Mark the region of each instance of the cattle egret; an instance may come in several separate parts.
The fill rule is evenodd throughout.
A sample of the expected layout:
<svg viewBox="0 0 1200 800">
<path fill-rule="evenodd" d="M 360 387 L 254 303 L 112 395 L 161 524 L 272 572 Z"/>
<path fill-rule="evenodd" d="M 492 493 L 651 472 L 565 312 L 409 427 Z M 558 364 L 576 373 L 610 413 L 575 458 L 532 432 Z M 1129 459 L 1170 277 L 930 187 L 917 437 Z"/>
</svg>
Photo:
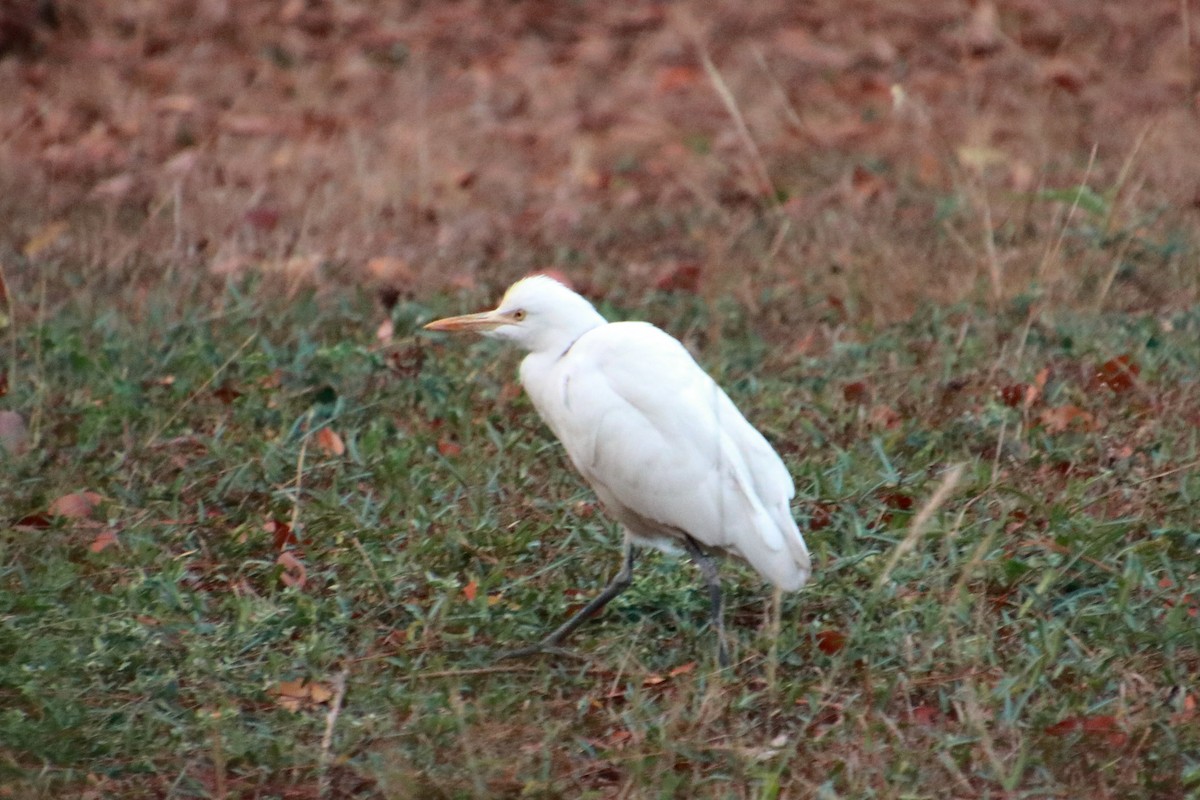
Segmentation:
<svg viewBox="0 0 1200 800">
<path fill-rule="evenodd" d="M 624 530 L 624 560 L 618 574 L 595 599 L 537 644 L 505 654 L 516 657 L 554 649 L 582 623 L 630 585 L 637 547 L 648 546 L 672 552 L 686 551 L 696 563 L 708 588 L 711 621 L 717 635 L 719 663 L 728 666 L 716 555 L 736 556 L 780 590 L 793 592 L 806 584 L 811 568 L 809 552 L 788 507 L 795 486 L 780 457 L 676 339 L 647 322 L 608 322 L 586 299 L 548 276 L 532 276 L 513 284 L 493 311 L 435 320 L 424 327 L 432 331 L 472 331 L 518 345 L 528 353 L 520 365 L 520 380 L 540 415 L 562 443 L 572 463 Z"/>
</svg>

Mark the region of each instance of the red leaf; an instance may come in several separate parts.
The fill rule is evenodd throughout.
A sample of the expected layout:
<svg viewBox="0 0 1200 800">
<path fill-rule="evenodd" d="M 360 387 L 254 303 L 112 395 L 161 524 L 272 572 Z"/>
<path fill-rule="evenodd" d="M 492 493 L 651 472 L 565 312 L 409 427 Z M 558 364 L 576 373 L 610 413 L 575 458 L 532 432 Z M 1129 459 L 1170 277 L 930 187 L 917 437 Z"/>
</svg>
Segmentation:
<svg viewBox="0 0 1200 800">
<path fill-rule="evenodd" d="M 98 534 L 89 546 L 90 553 L 99 553 L 111 546 L 119 544 L 116 534 L 110 530 L 104 530 Z"/>
<path fill-rule="evenodd" d="M 830 655 L 837 653 L 844 647 L 846 638 L 844 634 L 838 631 L 831 629 L 824 629 L 816 634 L 817 645 L 819 650 L 824 653 Z"/>
<path fill-rule="evenodd" d="M 857 404 L 864 404 L 869 398 L 869 389 L 866 383 L 861 381 L 857 381 L 844 385 L 843 390 L 843 397 L 846 402 Z"/>
<path fill-rule="evenodd" d="M 809 517 L 808 530 L 821 530 L 827 528 L 832 522 L 832 513 L 836 508 L 833 504 L 822 502 L 816 502 L 810 506 L 808 510 Z"/>
<path fill-rule="evenodd" d="M 1105 362 L 1097 369 L 1093 379 L 1095 383 L 1106 386 L 1115 393 L 1122 393 L 1129 390 L 1135 386 L 1140 370 L 1139 365 L 1133 361 L 1131 354 L 1125 354 Z"/>
<path fill-rule="evenodd" d="M 213 392 L 213 396 L 226 405 L 231 405 L 234 400 L 241 396 L 241 392 L 234 388 L 228 381 Z"/>
<path fill-rule="evenodd" d="M 273 231 L 278 225 L 282 215 L 278 209 L 270 207 L 257 207 L 247 211 L 244 216 L 245 222 L 253 228 L 266 232 Z"/>
<path fill-rule="evenodd" d="M 1120 730 L 1116 718 L 1110 715 L 1068 717 L 1046 728 L 1045 733 L 1054 736 L 1064 736 L 1076 733 L 1080 733 L 1087 736 L 1101 738 L 1113 747 L 1122 747 L 1128 740 L 1128 735 Z"/>
<path fill-rule="evenodd" d="M 1095 426 L 1095 419 L 1094 415 L 1073 405 L 1065 405 L 1057 407 L 1044 409 L 1039 416 L 1039 420 L 1045 428 L 1048 433 L 1060 433 L 1065 431 L 1077 421 L 1084 430 L 1092 430 Z"/>
<path fill-rule="evenodd" d="M 324 427 L 316 432 L 316 443 L 319 449 L 328 455 L 337 456 L 342 456 L 345 452 L 345 445 L 341 437 L 334 431 L 330 428 Z"/>
<path fill-rule="evenodd" d="M 473 601 L 477 598 L 478 585 L 475 580 L 471 580 L 462 590 L 464 595 L 468 601 Z"/>
<path fill-rule="evenodd" d="M 437 446 L 438 452 L 445 457 L 451 457 L 459 455 L 462 451 L 461 445 L 444 438 L 438 441 Z"/>
<path fill-rule="evenodd" d="M 1002 403 L 1009 407 L 1016 407 L 1021 403 L 1025 396 L 1026 387 L 1022 384 L 1011 384 L 999 388 L 998 390 Z"/>
<path fill-rule="evenodd" d="M 268 520 L 263 527 L 266 531 L 272 534 L 274 548 L 281 551 L 293 545 L 297 544 L 297 539 L 291 527 L 288 523 L 278 520 Z"/>
<path fill-rule="evenodd" d="M 680 291 L 694 294 L 698 291 L 701 275 L 701 266 L 693 262 L 681 262 L 668 265 L 660 272 L 655 281 L 656 288 L 663 291 Z"/>
<path fill-rule="evenodd" d="M 42 529 L 49 528 L 53 524 L 49 515 L 40 513 L 26 515 L 16 522 L 16 526 L 21 528 Z"/>
<path fill-rule="evenodd" d="M 919 705 L 912 709 L 912 720 L 918 724 L 927 726 L 935 724 L 940 719 L 940 712 L 936 707 L 928 705 Z"/>
<path fill-rule="evenodd" d="M 914 499 L 910 496 L 898 491 L 887 491 L 882 494 L 881 498 L 886 505 L 892 508 L 904 511 L 910 510 L 914 504 Z"/>
<path fill-rule="evenodd" d="M 829 294 L 826 298 L 826 302 L 841 320 L 845 321 L 848 317 L 848 312 L 844 301 L 835 295 Z"/>
</svg>

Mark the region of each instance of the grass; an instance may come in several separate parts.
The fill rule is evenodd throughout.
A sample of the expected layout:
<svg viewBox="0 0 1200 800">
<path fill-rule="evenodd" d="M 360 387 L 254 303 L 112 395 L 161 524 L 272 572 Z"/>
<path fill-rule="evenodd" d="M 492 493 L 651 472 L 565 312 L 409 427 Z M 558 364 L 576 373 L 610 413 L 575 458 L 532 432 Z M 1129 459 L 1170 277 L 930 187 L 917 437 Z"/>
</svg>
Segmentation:
<svg viewBox="0 0 1200 800">
<path fill-rule="evenodd" d="M 373 337 L 380 315 L 369 297 L 350 292 L 271 299 L 273 292 L 242 287 L 204 304 L 152 293 L 132 314 L 77 299 L 17 326 L 7 405 L 30 419 L 31 449 L 0 466 L 5 493 L 0 572 L 0 797 L 750 797 L 1179 797 L 1200 792 L 1200 727 L 1197 722 L 1200 490 L 1200 313 L 1030 316 L 1021 301 L 992 313 L 968 306 L 928 308 L 897 326 L 808 323 L 788 341 L 761 339 L 762 319 L 735 305 L 661 293 L 636 311 L 685 339 L 789 462 L 817 568 L 813 584 L 785 601 L 776 680 L 769 681 L 764 614 L 770 592 L 745 568 L 724 568 L 736 667 L 719 673 L 695 569 L 660 555 L 643 559 L 632 588 L 571 642 L 586 659 L 493 663 L 496 649 L 537 638 L 616 571 L 619 537 L 514 384 L 516 360 L 486 343 L 447 342 L 414 333 L 420 322 L 464 306 L 461 300 L 402 301 L 391 311 L 399 338 L 382 346 Z M 944 474 L 961 463 L 963 476 L 906 554 L 887 567 Z M 87 489 L 102 498 L 84 517 L 48 514 L 54 500 Z M 817 356 L 793 348 L 808 330 L 818 339 Z"/>
</svg>

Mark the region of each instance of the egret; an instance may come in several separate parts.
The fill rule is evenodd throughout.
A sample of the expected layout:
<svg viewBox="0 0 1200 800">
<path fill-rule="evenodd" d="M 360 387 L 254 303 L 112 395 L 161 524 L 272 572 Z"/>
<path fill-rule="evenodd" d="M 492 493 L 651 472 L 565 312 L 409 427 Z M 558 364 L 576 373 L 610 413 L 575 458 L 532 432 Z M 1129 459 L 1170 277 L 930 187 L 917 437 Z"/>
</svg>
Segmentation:
<svg viewBox="0 0 1200 800">
<path fill-rule="evenodd" d="M 424 327 L 432 331 L 470 331 L 513 343 L 528 352 L 520 366 L 520 381 L 539 414 L 562 443 L 573 466 L 591 486 L 603 506 L 623 527 L 623 564 L 614 578 L 592 601 L 538 643 L 506 654 L 514 657 L 555 650 L 580 625 L 631 585 L 637 548 L 647 546 L 678 554 L 681 548 L 694 560 L 708 589 L 710 622 L 717 635 L 719 664 L 728 667 L 716 556 L 731 556 L 747 563 L 780 591 L 796 591 L 807 582 L 811 569 L 810 554 L 788 506 L 795 486 L 779 455 L 676 339 L 647 322 L 608 322 L 585 298 L 548 276 L 534 275 L 512 284 L 495 310 L 435 320 Z"/>
</svg>

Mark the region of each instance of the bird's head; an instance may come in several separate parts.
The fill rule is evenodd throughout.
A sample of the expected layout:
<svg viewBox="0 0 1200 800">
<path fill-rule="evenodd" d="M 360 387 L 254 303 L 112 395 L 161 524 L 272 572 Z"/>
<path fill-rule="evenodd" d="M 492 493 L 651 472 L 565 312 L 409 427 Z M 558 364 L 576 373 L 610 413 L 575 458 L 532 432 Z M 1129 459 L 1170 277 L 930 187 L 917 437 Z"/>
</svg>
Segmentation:
<svg viewBox="0 0 1200 800">
<path fill-rule="evenodd" d="M 566 350 L 581 334 L 607 322 L 585 298 L 548 276 L 536 275 L 521 280 L 511 286 L 495 309 L 479 313 L 440 319 L 426 325 L 425 329 L 433 331 L 473 331 L 489 337 L 513 342 L 527 351 Z"/>
</svg>

